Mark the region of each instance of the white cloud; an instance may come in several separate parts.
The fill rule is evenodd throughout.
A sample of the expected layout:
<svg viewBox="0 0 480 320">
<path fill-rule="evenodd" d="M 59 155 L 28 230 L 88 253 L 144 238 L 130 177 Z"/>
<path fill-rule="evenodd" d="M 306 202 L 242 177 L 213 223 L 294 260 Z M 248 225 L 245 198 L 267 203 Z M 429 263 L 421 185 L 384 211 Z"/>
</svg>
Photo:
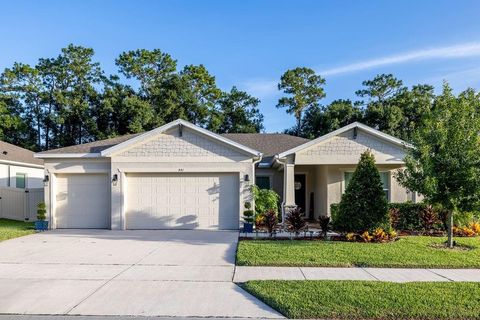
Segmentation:
<svg viewBox="0 0 480 320">
<path fill-rule="evenodd" d="M 457 58 L 477 56 L 480 56 L 480 42 L 471 42 L 457 45 L 433 48 L 429 48 L 412 51 L 400 54 L 382 57 L 336 67 L 322 70 L 319 70 L 318 73 L 325 77 L 365 70 L 382 66 L 405 63 L 422 60 L 436 59 Z"/>
<path fill-rule="evenodd" d="M 262 98 L 266 98 L 274 96 L 278 94 L 277 81 L 273 80 L 257 79 L 247 81 L 242 84 L 242 90 L 244 90 L 255 97 L 262 99 Z"/>
<path fill-rule="evenodd" d="M 422 81 L 418 81 L 418 83 L 427 83 L 436 85 L 438 90 L 440 88 L 443 81 L 447 81 L 451 86 L 459 90 L 464 90 L 468 87 L 478 88 L 480 84 L 480 67 L 474 67 L 452 72 L 445 74 L 424 79 Z"/>
</svg>

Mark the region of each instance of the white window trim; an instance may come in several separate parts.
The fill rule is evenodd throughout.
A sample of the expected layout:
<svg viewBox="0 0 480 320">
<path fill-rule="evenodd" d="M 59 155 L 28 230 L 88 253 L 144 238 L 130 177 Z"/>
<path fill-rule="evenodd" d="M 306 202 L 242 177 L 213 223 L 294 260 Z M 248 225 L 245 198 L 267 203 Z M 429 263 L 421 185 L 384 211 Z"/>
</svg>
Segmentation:
<svg viewBox="0 0 480 320">
<path fill-rule="evenodd" d="M 15 175 L 15 188 L 23 189 L 27 189 L 28 187 L 28 177 L 27 173 L 20 172 L 16 172 Z M 24 186 L 23 188 L 19 188 L 17 185 L 17 178 L 19 174 L 24 176 Z"/>
<path fill-rule="evenodd" d="M 391 176 L 392 178 L 391 170 L 384 170 L 378 169 L 379 173 L 387 173 L 388 175 L 387 179 L 388 183 L 388 186 L 387 201 L 390 202 L 392 192 L 391 183 Z M 345 173 L 352 173 L 356 170 L 354 169 L 343 169 L 341 170 L 342 176 L 341 186 L 342 190 L 342 196 L 345 192 L 346 185 L 345 178 Z M 387 190 L 383 189 L 381 190 L 385 191 Z"/>
</svg>

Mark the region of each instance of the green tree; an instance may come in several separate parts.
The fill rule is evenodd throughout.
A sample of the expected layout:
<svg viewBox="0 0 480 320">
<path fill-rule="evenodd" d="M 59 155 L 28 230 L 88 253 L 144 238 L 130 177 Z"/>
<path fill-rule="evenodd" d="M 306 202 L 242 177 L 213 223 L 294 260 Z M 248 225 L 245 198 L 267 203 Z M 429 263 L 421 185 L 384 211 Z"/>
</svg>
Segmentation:
<svg viewBox="0 0 480 320">
<path fill-rule="evenodd" d="M 429 85 L 420 85 L 414 85 L 411 90 L 402 90 L 392 99 L 392 103 L 398 106 L 402 112 L 402 117 L 398 124 L 398 127 L 393 130 L 395 136 L 409 142 L 412 140 L 413 135 L 424 116 L 429 113 L 432 107 L 435 95 L 433 86 Z"/>
<path fill-rule="evenodd" d="M 234 86 L 229 93 L 224 93 L 218 102 L 219 106 L 218 114 L 216 118 L 218 120 L 211 123 L 209 129 L 219 133 L 259 133 L 263 128 L 263 117 L 258 108 L 260 100 L 251 96 L 247 93 L 239 90 Z"/>
<path fill-rule="evenodd" d="M 349 100 L 340 100 L 342 99 L 331 102 L 330 104 L 323 108 L 316 106 L 307 109 L 302 124 L 302 136 L 312 139 L 331 132 L 356 121 L 362 121 L 363 117 L 363 111 Z"/>
<path fill-rule="evenodd" d="M 2 109 L 5 113 L 10 112 L 10 116 L 4 115 L 4 122 L 6 128 L 18 130 L 14 135 L 23 139 L 20 144 L 22 146 L 39 150 L 41 147 L 42 128 L 44 116 L 42 106 L 42 83 L 37 70 L 28 65 L 19 63 L 15 63 L 12 68 L 6 68 L 0 76 L 0 91 L 4 96 Z"/>
<path fill-rule="evenodd" d="M 418 128 L 413 136 L 413 148 L 409 149 L 406 159 L 406 169 L 399 172 L 397 178 L 402 185 L 425 196 L 429 202 L 441 204 L 448 214 L 448 246 L 453 248 L 453 215 L 463 210 L 467 211 L 472 209 L 480 203 L 480 95 L 470 89 L 455 97 L 450 87 L 445 84 L 441 95 L 435 98 L 432 111 L 426 115 L 422 125 Z"/>
<path fill-rule="evenodd" d="M 23 106 L 19 102 L 14 96 L 0 92 L 0 140 L 8 142 L 26 148 L 33 149 L 35 145 L 35 139 L 31 137 L 31 132 L 28 125 L 25 123 L 24 118 Z"/>
<path fill-rule="evenodd" d="M 153 111 L 147 101 L 138 96 L 131 87 L 118 82 L 118 77 L 113 76 L 106 82 L 101 96 L 92 112 L 92 115 L 96 122 L 96 130 L 95 135 L 96 139 L 104 139 L 120 135 L 143 132 L 149 129 L 149 125 L 153 116 Z"/>
<path fill-rule="evenodd" d="M 375 163 L 375 159 L 371 151 L 368 150 L 361 154 L 360 160 L 354 173 L 341 199 L 337 214 L 334 218 L 333 225 L 336 230 L 348 232 L 358 232 L 369 231 L 378 227 L 387 228 L 389 227 L 387 208 L 387 200 L 384 193 L 380 175 Z"/>
<path fill-rule="evenodd" d="M 370 80 L 362 81 L 363 89 L 356 91 L 356 93 L 359 97 L 368 99 L 365 101 L 360 101 L 356 103 L 365 106 L 365 112 L 364 121 L 366 124 L 379 130 L 393 135 L 398 136 L 397 131 L 403 118 L 402 109 L 397 104 L 393 103 L 395 97 L 406 89 L 403 85 L 402 81 L 396 78 L 391 74 L 381 74 Z"/>
<path fill-rule="evenodd" d="M 315 73 L 311 68 L 300 67 L 286 71 L 281 77 L 278 89 L 289 96 L 280 98 L 277 105 L 277 108 L 287 108 L 287 113 L 292 114 L 296 117 L 297 123 L 296 134 L 301 136 L 302 122 L 302 114 L 305 109 L 317 106 L 319 105 L 319 100 L 325 97 L 325 93 L 323 87 L 325 83 L 325 79 Z"/>
</svg>

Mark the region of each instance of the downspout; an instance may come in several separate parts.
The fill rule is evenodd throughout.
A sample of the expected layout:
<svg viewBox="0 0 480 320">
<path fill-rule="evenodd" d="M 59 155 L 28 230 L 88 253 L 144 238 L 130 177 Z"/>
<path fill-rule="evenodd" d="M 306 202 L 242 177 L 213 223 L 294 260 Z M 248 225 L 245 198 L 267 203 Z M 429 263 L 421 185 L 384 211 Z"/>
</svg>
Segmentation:
<svg viewBox="0 0 480 320">
<path fill-rule="evenodd" d="M 256 165 L 263 159 L 263 155 L 264 154 L 260 153 L 256 156 L 258 157 L 252 158 L 254 159 L 252 163 L 252 172 L 253 178 L 252 176 L 253 182 L 254 185 L 255 183 L 255 171 Z M 255 200 L 253 196 L 252 197 L 252 202 L 251 200 L 252 206 L 252 208 L 255 213 Z"/>
<path fill-rule="evenodd" d="M 286 179 L 285 180 L 286 168 L 286 164 L 287 160 L 285 157 L 283 161 L 276 155 L 275 158 L 275 162 L 276 162 L 284 167 L 283 175 L 284 173 L 283 182 L 283 199 L 281 205 L 281 213 L 282 213 L 281 217 L 281 221 L 282 225 L 284 223 L 285 209 L 285 203 L 286 195 L 287 189 L 286 191 L 287 186 Z"/>
</svg>

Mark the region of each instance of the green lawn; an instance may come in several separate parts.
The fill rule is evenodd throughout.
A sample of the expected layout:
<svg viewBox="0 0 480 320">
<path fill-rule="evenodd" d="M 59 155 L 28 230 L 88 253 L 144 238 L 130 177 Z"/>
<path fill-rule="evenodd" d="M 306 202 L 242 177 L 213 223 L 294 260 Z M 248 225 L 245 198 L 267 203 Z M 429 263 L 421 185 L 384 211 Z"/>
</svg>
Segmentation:
<svg viewBox="0 0 480 320">
<path fill-rule="evenodd" d="M 0 241 L 9 239 L 19 237 L 30 234 L 35 233 L 34 224 L 25 222 L 5 219 L 0 219 Z"/>
<path fill-rule="evenodd" d="M 480 238 L 454 238 L 463 250 L 438 248 L 446 239 L 437 237 L 409 236 L 401 237 L 398 241 L 387 243 L 362 243 L 331 241 L 248 240 L 240 241 L 237 253 L 237 264 L 248 266 L 313 266 L 336 267 L 351 267 L 355 266 L 370 267 L 400 267 L 415 268 L 426 267 L 449 268 L 480 268 Z"/>
<path fill-rule="evenodd" d="M 248 291 L 289 318 L 351 319 L 480 319 L 480 283 L 453 282 L 428 282 L 398 283 L 367 281 L 250 281 L 241 286 Z"/>
</svg>

